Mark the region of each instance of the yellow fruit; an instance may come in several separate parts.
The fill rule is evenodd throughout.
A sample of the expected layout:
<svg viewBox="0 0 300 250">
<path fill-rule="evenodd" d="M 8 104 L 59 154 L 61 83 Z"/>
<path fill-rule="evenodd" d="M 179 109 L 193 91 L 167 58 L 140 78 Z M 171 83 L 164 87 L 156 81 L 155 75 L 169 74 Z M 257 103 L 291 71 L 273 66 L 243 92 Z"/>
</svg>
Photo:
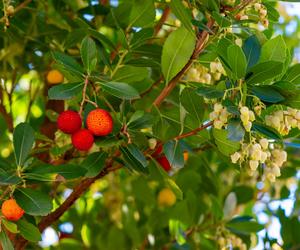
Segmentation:
<svg viewBox="0 0 300 250">
<path fill-rule="evenodd" d="M 176 197 L 174 193 L 169 188 L 165 188 L 161 190 L 158 195 L 158 204 L 161 206 L 168 207 L 174 205 L 176 201 Z"/>
<path fill-rule="evenodd" d="M 62 74 L 57 70 L 50 70 L 47 75 L 47 82 L 50 84 L 57 84 L 62 83 L 64 78 Z"/>
</svg>

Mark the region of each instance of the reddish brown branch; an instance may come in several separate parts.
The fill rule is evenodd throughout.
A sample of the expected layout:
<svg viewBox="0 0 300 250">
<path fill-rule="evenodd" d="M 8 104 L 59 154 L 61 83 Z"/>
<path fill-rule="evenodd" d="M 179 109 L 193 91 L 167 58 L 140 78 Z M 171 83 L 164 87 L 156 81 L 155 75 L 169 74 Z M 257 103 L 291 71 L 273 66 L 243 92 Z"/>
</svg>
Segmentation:
<svg viewBox="0 0 300 250">
<path fill-rule="evenodd" d="M 170 7 L 168 5 L 164 10 L 162 15 L 160 19 L 154 28 L 154 36 L 156 36 L 159 32 L 161 29 L 163 25 L 167 19 L 171 11 Z"/>
<path fill-rule="evenodd" d="M 195 129 L 191 131 L 180 135 L 175 137 L 174 139 L 177 140 L 181 139 L 194 135 L 203 130 L 213 125 L 213 122 L 211 121 L 203 125 L 202 126 Z"/>
<path fill-rule="evenodd" d="M 173 90 L 177 83 L 189 68 L 193 62 L 199 55 L 202 51 L 209 35 L 209 33 L 207 30 L 203 30 L 200 34 L 197 40 L 197 42 L 193 53 L 191 57 L 187 63 L 183 68 L 168 84 L 162 91 L 158 97 L 157 97 L 153 103 L 153 105 L 157 106 L 158 108 L 162 102 L 170 93 Z M 214 24 L 214 20 L 210 19 L 207 25 L 208 29 L 212 29 L 212 28 Z"/>
<path fill-rule="evenodd" d="M 13 130 L 13 119 L 11 113 L 12 112 L 8 113 L 4 105 L 3 100 L 4 100 L 3 91 L 1 87 L 0 89 L 0 112 L 3 116 L 3 117 L 5 120 L 8 127 L 8 129 L 11 133 Z"/>
<path fill-rule="evenodd" d="M 70 195 L 56 210 L 44 217 L 42 219 L 38 225 L 38 227 L 40 231 L 41 232 L 49 226 L 51 225 L 59 219 L 81 196 L 95 181 L 103 177 L 109 173 L 109 172 L 111 172 L 106 169 L 112 165 L 112 159 L 110 159 L 107 164 L 105 169 L 102 171 L 96 176 L 92 178 L 88 178 L 82 181 L 74 188 L 72 193 Z M 27 240 L 21 237 L 16 240 L 15 245 L 15 249 L 18 250 L 22 250 L 27 244 Z"/>
</svg>

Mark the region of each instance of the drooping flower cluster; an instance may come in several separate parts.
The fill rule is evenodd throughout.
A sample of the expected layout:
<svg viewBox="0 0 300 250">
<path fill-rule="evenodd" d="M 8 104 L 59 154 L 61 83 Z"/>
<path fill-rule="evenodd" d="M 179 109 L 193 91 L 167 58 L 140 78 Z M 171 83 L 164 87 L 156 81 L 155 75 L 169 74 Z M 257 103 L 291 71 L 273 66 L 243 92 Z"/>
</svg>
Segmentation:
<svg viewBox="0 0 300 250">
<path fill-rule="evenodd" d="M 223 107 L 223 105 L 219 103 L 215 103 L 214 106 L 214 111 L 209 114 L 210 120 L 214 121 L 213 122 L 214 128 L 219 129 L 221 129 L 227 125 L 227 122 L 230 115 L 230 113 L 228 112 L 226 107 Z"/>
<path fill-rule="evenodd" d="M 250 132 L 252 126 L 252 122 L 255 120 L 255 116 L 253 111 L 249 110 L 249 108 L 245 106 L 242 106 L 240 109 L 240 113 L 241 113 L 240 117 L 243 125 L 246 131 L 249 132 Z"/>
<path fill-rule="evenodd" d="M 276 111 L 272 114 L 265 117 L 266 125 L 272 127 L 278 131 L 281 135 L 285 135 L 289 134 L 289 133 L 292 128 L 296 128 L 300 129 L 300 110 L 295 109 L 291 108 L 287 108 L 287 110 L 280 110 Z"/>
<path fill-rule="evenodd" d="M 186 79 L 189 81 L 197 82 L 207 84 L 212 84 L 216 81 L 220 80 L 222 75 L 226 75 L 226 73 L 220 61 L 216 60 L 216 61 L 210 63 L 210 67 L 208 68 L 207 68 L 200 64 L 195 65 L 191 68 L 189 70 L 186 75 Z"/>
<path fill-rule="evenodd" d="M 253 15 L 253 11 L 255 11 L 257 14 L 260 22 L 266 29 L 269 25 L 269 21 L 267 17 L 268 13 L 266 7 L 258 1 L 257 1 L 250 4 L 238 15 L 238 19 L 241 20 L 248 20 L 250 15 Z"/>
<path fill-rule="evenodd" d="M 222 237 L 218 238 L 218 241 L 219 249 L 223 250 L 228 249 L 235 249 L 246 250 L 247 248 L 246 244 L 242 241 L 242 239 L 232 234 L 230 234 L 225 237 Z"/>
<path fill-rule="evenodd" d="M 274 183 L 276 177 L 281 176 L 280 169 L 284 163 L 287 159 L 287 152 L 279 148 L 275 148 L 274 144 L 270 144 L 266 138 L 261 138 L 257 143 L 255 139 L 249 144 L 245 143 L 242 144 L 241 150 L 231 155 L 231 161 L 234 163 L 238 163 L 240 164 L 245 163 L 249 168 L 249 174 L 252 175 L 256 172 L 258 167 L 262 164 L 264 172 L 264 177 Z"/>
</svg>

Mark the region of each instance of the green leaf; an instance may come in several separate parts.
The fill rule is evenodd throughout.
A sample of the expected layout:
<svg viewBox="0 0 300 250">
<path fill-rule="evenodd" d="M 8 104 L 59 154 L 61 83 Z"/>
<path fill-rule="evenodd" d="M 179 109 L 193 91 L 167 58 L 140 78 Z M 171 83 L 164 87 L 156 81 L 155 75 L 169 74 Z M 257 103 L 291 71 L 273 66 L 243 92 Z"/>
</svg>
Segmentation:
<svg viewBox="0 0 300 250">
<path fill-rule="evenodd" d="M 122 152 L 123 158 L 126 164 L 125 164 L 128 168 L 136 170 L 137 172 L 144 173 L 148 174 L 149 172 L 148 167 L 148 163 L 145 157 L 142 152 L 138 149 L 138 147 L 132 144 L 130 144 L 126 147 L 120 147 L 120 151 Z"/>
<path fill-rule="evenodd" d="M 272 103 L 277 103 L 281 102 L 285 100 L 284 96 L 283 96 L 271 86 L 254 86 L 251 90 L 252 93 L 260 99 L 265 102 Z"/>
<path fill-rule="evenodd" d="M 252 129 L 254 131 L 256 131 L 264 135 L 268 138 L 277 140 L 281 140 L 282 139 L 281 137 L 276 130 L 270 127 L 258 122 L 253 122 Z"/>
<path fill-rule="evenodd" d="M 15 129 L 13 133 L 13 141 L 15 153 L 16 162 L 17 166 L 23 166 L 23 165 L 31 150 L 33 146 L 35 139 L 34 135 L 34 131 L 30 125 L 26 123 L 20 123 Z"/>
<path fill-rule="evenodd" d="M 97 175 L 103 170 L 105 166 L 105 162 L 107 158 L 107 153 L 103 152 L 95 152 L 91 154 L 80 164 L 87 170 L 87 174 L 86 172 L 85 176 L 90 178 L 95 176 Z"/>
<path fill-rule="evenodd" d="M 234 142 L 228 139 L 228 131 L 221 129 L 213 129 L 213 134 L 215 141 L 216 144 L 220 152 L 225 155 L 228 156 L 236 152 L 240 149 L 240 143 L 238 142 Z"/>
<path fill-rule="evenodd" d="M 112 80 L 115 82 L 122 82 L 129 83 L 141 81 L 150 76 L 149 70 L 145 67 L 146 68 L 141 67 L 137 67 L 125 65 L 119 69 L 118 70 L 114 76 Z"/>
<path fill-rule="evenodd" d="M 17 189 L 14 193 L 14 197 L 19 205 L 27 214 L 35 216 L 44 216 L 50 213 L 52 209 L 52 202 L 49 196 L 46 194 L 42 192 L 27 188 L 23 188 L 25 189 Z"/>
<path fill-rule="evenodd" d="M 168 160 L 171 166 L 175 168 L 180 168 L 184 166 L 184 161 L 183 152 L 182 148 L 180 144 L 180 141 L 176 140 L 170 140 L 164 144 L 163 149 L 164 153 Z"/>
<path fill-rule="evenodd" d="M 84 71 L 80 64 L 79 64 L 71 57 L 67 55 L 60 52 L 53 52 L 52 55 L 57 64 L 61 65 L 64 69 L 73 73 L 78 76 L 82 77 L 84 73 Z"/>
<path fill-rule="evenodd" d="M 139 129 L 151 127 L 153 124 L 155 119 L 154 119 L 153 115 L 146 113 L 142 111 L 136 111 L 131 117 L 127 124 L 127 128 L 130 130 L 139 130 Z"/>
<path fill-rule="evenodd" d="M 194 50 L 196 40 L 196 36 L 194 35 L 184 27 L 182 27 L 172 32 L 168 37 L 163 47 L 162 56 L 162 71 L 164 76 L 167 83 L 180 72 L 190 59 L 191 56 Z"/>
<path fill-rule="evenodd" d="M 297 85 L 300 84 L 300 64 L 296 64 L 294 65 L 288 69 L 282 80 L 288 81 L 292 83 L 297 84 Z"/>
<path fill-rule="evenodd" d="M 41 234 L 38 228 L 32 224 L 23 219 L 22 219 L 17 222 L 18 228 L 20 230 L 20 234 L 27 240 L 31 242 L 37 242 L 41 240 Z"/>
<path fill-rule="evenodd" d="M 198 95 L 193 89 L 189 88 L 185 88 L 182 92 L 180 97 L 180 101 L 185 110 L 191 115 L 197 119 L 198 123 L 198 125 L 202 124 L 203 115 L 204 115 L 203 109 L 204 103 L 203 98 Z"/>
<path fill-rule="evenodd" d="M 247 63 L 245 54 L 243 52 L 242 48 L 241 48 L 237 45 L 234 44 L 227 48 L 227 61 L 232 72 L 235 78 L 236 79 L 240 79 L 244 77 L 246 73 L 246 71 Z"/>
<path fill-rule="evenodd" d="M 227 127 L 228 131 L 228 139 L 232 141 L 240 141 L 244 138 L 245 132 L 245 131 L 240 121 L 236 120 L 230 120 Z"/>
<path fill-rule="evenodd" d="M 29 179 L 34 179 L 35 174 L 37 178 L 38 179 L 40 175 L 42 176 L 48 174 L 58 174 L 62 176 L 66 179 L 73 179 L 81 177 L 85 175 L 86 173 L 86 169 L 82 167 L 77 165 L 67 164 L 57 166 L 49 165 L 38 166 L 40 167 L 34 169 L 29 173 L 25 173 L 32 178 Z"/>
<path fill-rule="evenodd" d="M 276 37 L 267 41 L 262 47 L 261 52 L 261 56 L 259 61 L 260 63 L 265 62 L 271 61 L 284 62 L 286 58 L 286 50 L 287 48 L 284 40 L 282 36 L 280 35 Z"/>
<path fill-rule="evenodd" d="M 247 69 L 248 69 L 255 65 L 258 61 L 260 57 L 261 51 L 261 46 L 259 41 L 255 35 L 251 35 L 248 39 L 247 38 L 243 45 L 243 50 L 245 55 L 247 59 Z"/>
<path fill-rule="evenodd" d="M 227 18 L 223 16 L 219 13 L 217 11 L 213 11 L 212 15 L 215 20 L 220 27 L 222 27 L 222 28 L 231 26 L 232 22 Z"/>
<path fill-rule="evenodd" d="M 48 96 L 50 100 L 65 100 L 70 99 L 74 97 L 78 94 L 82 92 L 83 87 L 84 83 L 68 83 L 66 84 L 61 84 L 54 86 L 48 90 Z"/>
<path fill-rule="evenodd" d="M 97 64 L 97 50 L 96 45 L 92 38 L 88 37 L 87 37 L 82 40 L 80 51 L 82 60 L 85 68 L 88 74 L 90 74 L 95 68 Z"/>
<path fill-rule="evenodd" d="M 116 50 L 114 45 L 106 36 L 101 33 L 97 31 L 92 29 L 88 29 L 89 34 L 99 41 L 102 45 L 112 51 Z"/>
<path fill-rule="evenodd" d="M 2 248 L 2 249 L 7 250 L 14 250 L 14 248 L 10 240 L 6 234 L 4 230 L 3 230 L 1 231 L 0 232 L 0 241 Z"/>
<path fill-rule="evenodd" d="M 192 28 L 192 24 L 191 22 L 192 18 L 191 11 L 184 6 L 181 0 L 172 0 L 170 4 L 171 9 L 172 11 L 175 15 L 182 23 L 185 28 L 193 34 L 194 34 L 194 32 Z"/>
<path fill-rule="evenodd" d="M 0 185 L 13 185 L 11 184 L 15 185 L 18 184 L 23 180 L 20 177 L 16 176 L 16 173 L 9 173 L 1 169 L 0 174 Z"/>
<path fill-rule="evenodd" d="M 224 96 L 224 91 L 220 90 L 219 90 L 214 86 L 208 86 L 210 85 L 204 86 L 205 85 L 198 87 L 196 91 L 197 94 L 206 98 L 211 99 L 220 98 Z"/>
<path fill-rule="evenodd" d="M 152 0 L 133 0 L 132 9 L 130 15 L 130 25 L 128 26 L 144 27 L 154 26 L 155 14 L 155 10 L 154 1 Z"/>
<path fill-rule="evenodd" d="M 19 232 L 17 226 L 14 222 L 9 221 L 3 218 L 2 217 L 2 222 L 6 229 L 10 232 L 15 234 Z"/>
<path fill-rule="evenodd" d="M 103 90 L 112 95 L 122 99 L 127 99 L 127 100 L 139 98 L 140 97 L 139 94 L 136 89 L 126 83 L 120 82 L 99 82 Z"/>
<path fill-rule="evenodd" d="M 268 16 L 268 20 L 272 22 L 278 22 L 278 21 L 280 17 L 280 15 L 278 11 L 273 7 L 271 1 L 270 3 L 266 2 L 263 3 L 267 9 Z"/>
<path fill-rule="evenodd" d="M 247 83 L 250 84 L 259 84 L 263 85 L 268 83 L 277 76 L 280 75 L 283 69 L 283 63 L 274 61 L 267 61 L 269 62 L 264 62 L 257 64 L 254 66 L 249 70 L 252 74 L 248 80 L 247 78 Z"/>
<path fill-rule="evenodd" d="M 153 28 L 145 28 L 135 33 L 134 34 L 130 42 L 130 46 L 131 48 L 135 48 L 144 44 L 148 41 L 153 38 L 154 30 Z"/>
<path fill-rule="evenodd" d="M 256 222 L 257 221 L 250 220 L 247 218 L 239 217 L 233 219 L 226 224 L 226 227 L 231 231 L 235 233 L 246 234 L 255 233 L 260 231 L 264 229 L 264 225 L 262 225 Z"/>
</svg>

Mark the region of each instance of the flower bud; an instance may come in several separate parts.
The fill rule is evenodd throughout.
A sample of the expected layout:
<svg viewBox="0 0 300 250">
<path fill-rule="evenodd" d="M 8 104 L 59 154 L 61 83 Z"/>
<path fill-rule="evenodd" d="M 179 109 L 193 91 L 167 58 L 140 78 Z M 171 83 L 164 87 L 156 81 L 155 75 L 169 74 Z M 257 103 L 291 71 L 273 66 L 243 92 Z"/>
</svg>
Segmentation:
<svg viewBox="0 0 300 250">
<path fill-rule="evenodd" d="M 256 160 L 250 160 L 249 163 L 250 168 L 253 172 L 254 171 L 258 168 L 259 162 Z"/>
<path fill-rule="evenodd" d="M 269 149 L 268 148 L 269 143 L 267 139 L 266 138 L 262 138 L 262 140 L 261 138 L 259 142 L 261 146 L 264 150 L 265 150 Z"/>
<path fill-rule="evenodd" d="M 237 163 L 240 158 L 241 158 L 241 154 L 239 152 L 235 152 L 235 153 L 231 155 L 231 159 L 232 163 L 235 163 L 233 164 Z"/>
</svg>

